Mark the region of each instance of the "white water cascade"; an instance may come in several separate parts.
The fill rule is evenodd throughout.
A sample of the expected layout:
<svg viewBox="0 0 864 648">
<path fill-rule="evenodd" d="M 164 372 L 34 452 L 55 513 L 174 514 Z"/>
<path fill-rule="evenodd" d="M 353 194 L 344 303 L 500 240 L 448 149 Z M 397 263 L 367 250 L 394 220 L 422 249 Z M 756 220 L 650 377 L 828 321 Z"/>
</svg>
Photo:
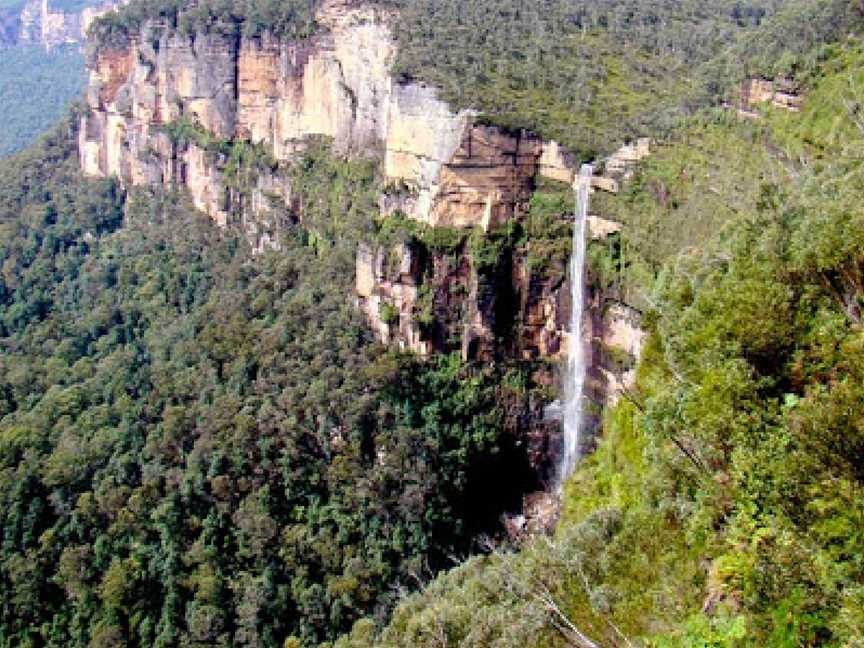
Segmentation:
<svg viewBox="0 0 864 648">
<path fill-rule="evenodd" d="M 584 292 L 584 266 L 585 262 L 587 218 L 593 168 L 589 163 L 581 167 L 578 178 L 574 181 L 575 205 L 575 218 L 573 238 L 573 247 L 570 264 L 571 299 L 572 305 L 569 338 L 568 360 L 564 379 L 563 446 L 558 465 L 557 485 L 559 489 L 563 487 L 564 480 L 572 473 L 579 458 L 580 448 L 580 434 L 583 416 L 584 385 L 586 373 L 586 357 L 583 332 Z"/>
</svg>

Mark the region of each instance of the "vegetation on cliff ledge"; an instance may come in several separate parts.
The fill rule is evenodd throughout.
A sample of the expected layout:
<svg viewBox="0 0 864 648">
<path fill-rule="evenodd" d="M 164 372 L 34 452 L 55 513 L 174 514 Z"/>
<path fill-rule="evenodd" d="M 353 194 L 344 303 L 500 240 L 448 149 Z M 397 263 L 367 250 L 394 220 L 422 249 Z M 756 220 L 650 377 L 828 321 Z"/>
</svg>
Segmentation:
<svg viewBox="0 0 864 648">
<path fill-rule="evenodd" d="M 89 36 L 92 42 L 99 46 L 120 47 L 128 45 L 130 38 L 137 35 L 146 24 L 187 35 L 214 33 L 228 35 L 258 36 L 265 32 L 284 38 L 306 38 L 317 32 L 319 28 L 315 20 L 315 12 L 320 0 L 201 0 L 191 3 L 181 0 L 136 0 L 97 19 L 91 27 Z"/>
</svg>

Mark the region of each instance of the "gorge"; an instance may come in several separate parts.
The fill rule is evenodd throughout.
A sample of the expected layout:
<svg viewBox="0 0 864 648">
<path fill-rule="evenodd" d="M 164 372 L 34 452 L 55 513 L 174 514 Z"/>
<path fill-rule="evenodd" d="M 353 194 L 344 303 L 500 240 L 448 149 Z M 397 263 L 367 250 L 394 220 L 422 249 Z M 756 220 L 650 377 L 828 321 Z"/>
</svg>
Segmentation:
<svg viewBox="0 0 864 648">
<path fill-rule="evenodd" d="M 506 358 L 551 362 L 566 357 L 572 297 L 578 293 L 566 275 L 568 254 L 548 258 L 513 248 L 506 230 L 526 219 L 534 195 L 542 184 L 567 186 L 575 180 L 576 157 L 554 141 L 545 141 L 531 133 L 482 124 L 474 110 L 452 110 L 429 85 L 396 79 L 390 72 L 397 45 L 391 32 L 394 13 L 383 6 L 349 0 L 329 0 L 320 6 L 315 18 L 326 30 L 312 37 L 295 39 L 222 35 L 214 31 L 182 35 L 165 22 L 149 21 L 117 41 L 97 42 L 91 52 L 87 110 L 80 125 L 79 157 L 86 176 L 118 178 L 126 186 L 184 187 L 196 205 L 220 226 L 240 226 L 259 252 L 276 245 L 286 226 L 305 217 L 289 169 L 319 138 L 327 138 L 338 155 L 380 161 L 384 187 L 378 199 L 382 219 L 417 221 L 426 234 L 393 241 L 362 240 L 356 255 L 356 302 L 381 341 L 424 356 L 458 350 L 464 360 Z M 599 345 L 638 355 L 632 315 L 619 316 L 625 305 L 613 306 L 598 292 L 583 316 L 590 321 L 592 400 L 599 406 L 615 398 L 618 368 L 600 361 Z M 557 455 L 572 468 L 573 454 L 569 431 L 561 437 L 535 412 L 523 433 L 540 483 L 555 483 Z M 617 191 L 618 179 L 650 151 L 647 140 L 623 148 L 609 158 L 608 174 L 590 181 L 601 190 Z M 548 363 L 538 379 L 551 386 L 560 380 Z M 438 232 L 450 241 L 445 245 L 428 243 Z M 236 173 L 236 164 L 246 164 L 243 175 Z M 253 157 L 234 158 L 245 149 Z"/>
<path fill-rule="evenodd" d="M 857 646 L 864 620 L 864 401 L 864 163 L 864 14 L 857 0 L 193 0 L 134 0 L 90 25 L 87 95 L 49 133 L 0 163 L 0 648 L 477 648 Z M 3 124 L 14 132 L 19 109 L 60 102 L 21 85 Z M 41 3 L 45 15 L 80 12 L 88 2 Z M 7 63 L 26 51 L 7 47 Z"/>
</svg>

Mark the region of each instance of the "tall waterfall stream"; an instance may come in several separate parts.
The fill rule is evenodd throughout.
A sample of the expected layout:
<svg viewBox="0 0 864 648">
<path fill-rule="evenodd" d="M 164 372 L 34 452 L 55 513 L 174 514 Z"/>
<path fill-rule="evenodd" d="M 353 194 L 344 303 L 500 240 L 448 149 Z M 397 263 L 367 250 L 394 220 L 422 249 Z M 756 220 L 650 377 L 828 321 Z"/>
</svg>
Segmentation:
<svg viewBox="0 0 864 648">
<path fill-rule="evenodd" d="M 557 484 L 559 491 L 563 486 L 564 482 L 574 469 L 579 458 L 580 450 L 580 435 L 583 419 L 584 386 L 586 373 L 586 356 L 583 335 L 584 289 L 584 271 L 586 247 L 587 216 L 593 167 L 587 163 L 581 167 L 578 177 L 574 183 L 575 203 L 575 217 L 573 237 L 573 249 L 570 262 L 571 310 L 567 366 L 564 382 L 563 433 L 563 446 L 558 463 Z"/>
</svg>

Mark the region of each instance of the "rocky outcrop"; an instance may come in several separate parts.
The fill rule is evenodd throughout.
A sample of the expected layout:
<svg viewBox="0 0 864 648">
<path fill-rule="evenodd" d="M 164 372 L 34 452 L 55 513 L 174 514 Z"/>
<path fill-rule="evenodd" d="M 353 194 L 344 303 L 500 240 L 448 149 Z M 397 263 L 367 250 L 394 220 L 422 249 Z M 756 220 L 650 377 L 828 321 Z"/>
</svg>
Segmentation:
<svg viewBox="0 0 864 648">
<path fill-rule="evenodd" d="M 164 127 L 185 119 L 214 139 L 247 140 L 261 145 L 277 160 L 288 160 L 312 136 L 330 137 L 339 151 L 368 155 L 379 148 L 384 139 L 392 40 L 383 18 L 373 9 L 329 2 L 318 17 L 330 30 L 305 40 L 283 40 L 264 35 L 252 39 L 214 32 L 185 36 L 174 31 L 172 26 L 152 21 L 131 38 L 123 52 L 97 46 L 90 57 L 89 109 L 80 144 L 82 168 L 90 176 L 116 176 L 128 184 L 159 182 L 186 185 L 195 197 L 209 195 L 191 182 L 220 175 L 218 160 L 212 159 L 211 168 L 191 178 L 172 173 L 172 164 L 195 164 L 196 146 L 170 146 Z M 224 220 L 224 205 L 196 198 L 196 205 L 219 221 Z M 123 75 L 118 58 L 135 62 Z M 118 127 L 122 128 L 122 139 L 111 138 Z"/>
<path fill-rule="evenodd" d="M 613 352 L 613 356 L 600 364 L 601 368 L 604 372 L 606 381 L 605 393 L 607 397 L 606 405 L 610 406 L 617 402 L 618 398 L 634 386 L 636 379 L 636 364 L 641 356 L 646 334 L 642 326 L 642 313 L 624 303 L 608 303 L 604 312 L 602 345 L 605 352 Z"/>
<path fill-rule="evenodd" d="M 443 245 L 412 234 L 394 242 L 361 245 L 356 264 L 356 302 L 381 341 L 422 356 L 458 351 L 464 359 L 491 362 L 502 360 L 540 361 L 537 366 L 547 367 L 547 384 L 554 387 L 561 378 L 548 368 L 565 360 L 571 343 L 569 330 L 571 306 L 567 259 L 547 258 L 544 264 L 531 263 L 528 246 L 497 231 L 481 237 L 496 249 L 495 263 L 489 263 L 477 232 Z M 586 409 L 582 452 L 592 452 L 603 409 L 613 405 L 633 387 L 644 340 L 640 311 L 620 301 L 614 291 L 603 290 L 589 267 L 584 288 L 586 309 L 582 328 L 589 367 L 585 387 L 587 397 L 594 405 Z M 544 421 L 533 420 L 524 427 L 526 449 L 536 473 L 551 479 L 560 442 L 560 408 L 551 406 Z M 543 521 L 554 518 L 553 509 L 537 508 L 526 500 L 523 513 L 505 520 L 509 532 L 515 536 L 545 528 Z M 613 245 L 622 225 L 593 215 L 591 233 L 595 245 Z"/>
<path fill-rule="evenodd" d="M 436 98 L 434 90 L 424 85 L 397 86 L 393 96 L 385 149 L 385 174 L 388 180 L 407 190 L 398 195 L 386 194 L 382 201 L 382 212 L 387 213 L 399 212 L 433 226 L 480 227 L 485 231 L 524 214 L 538 176 L 570 183 L 573 177 L 574 159 L 554 142 L 546 142 L 527 132 L 508 132 L 500 128 L 477 124 L 470 110 L 454 114 L 447 105 Z"/>
<path fill-rule="evenodd" d="M 593 214 L 588 214 L 588 234 L 592 240 L 598 241 L 603 240 L 614 234 L 620 233 L 623 227 L 622 223 Z"/>
<path fill-rule="evenodd" d="M 422 280 L 420 249 L 409 244 L 400 243 L 391 250 L 381 247 L 373 248 L 365 244 L 359 246 L 356 261 L 356 288 L 358 304 L 380 340 L 386 344 L 393 344 L 422 356 L 428 356 L 436 349 L 421 329 L 422 309 L 420 302 L 419 285 Z M 446 285 L 446 277 L 439 276 L 431 278 L 441 286 Z"/>
<path fill-rule="evenodd" d="M 567 356 L 569 343 L 570 293 L 566 259 L 552 260 L 540 266 L 531 263 L 527 249 L 499 240 L 496 264 L 479 267 L 476 250 L 467 235 L 456 244 L 438 251 L 416 237 L 393 245 L 362 245 L 357 255 L 356 282 L 357 303 L 382 341 L 424 356 L 436 353 L 459 351 L 464 359 L 518 358 L 522 360 L 556 360 Z M 588 389 L 599 406 L 613 403 L 622 390 L 633 385 L 635 360 L 640 355 L 643 336 L 639 312 L 594 286 L 595 280 L 589 276 L 586 288 L 586 320 L 583 326 L 586 348 L 590 348 L 592 369 Z M 589 224 L 591 239 L 599 243 L 619 234 L 622 225 L 592 214 Z"/>
<path fill-rule="evenodd" d="M 625 182 L 631 178 L 636 165 L 651 154 L 651 140 L 647 138 L 640 138 L 635 142 L 625 144 L 602 162 L 601 173 L 593 176 L 591 184 L 593 188 L 610 193 L 618 193 L 621 183 Z"/>
<path fill-rule="evenodd" d="M 452 249 L 435 251 L 416 239 L 390 247 L 362 245 L 357 257 L 356 286 L 358 304 L 381 340 L 421 355 L 459 351 L 464 359 L 491 359 L 504 356 L 527 360 L 556 358 L 564 351 L 569 309 L 569 290 L 564 290 L 566 270 L 563 263 L 541 271 L 532 271 L 523 250 L 505 250 L 494 267 L 480 268 L 468 242 L 463 241 Z"/>
<path fill-rule="evenodd" d="M 804 101 L 799 84 L 792 79 L 782 77 L 775 80 L 770 80 L 762 78 L 753 78 L 742 83 L 740 95 L 740 110 L 746 115 L 754 110 L 758 105 L 770 104 L 777 108 L 796 112 L 801 110 Z"/>
</svg>

